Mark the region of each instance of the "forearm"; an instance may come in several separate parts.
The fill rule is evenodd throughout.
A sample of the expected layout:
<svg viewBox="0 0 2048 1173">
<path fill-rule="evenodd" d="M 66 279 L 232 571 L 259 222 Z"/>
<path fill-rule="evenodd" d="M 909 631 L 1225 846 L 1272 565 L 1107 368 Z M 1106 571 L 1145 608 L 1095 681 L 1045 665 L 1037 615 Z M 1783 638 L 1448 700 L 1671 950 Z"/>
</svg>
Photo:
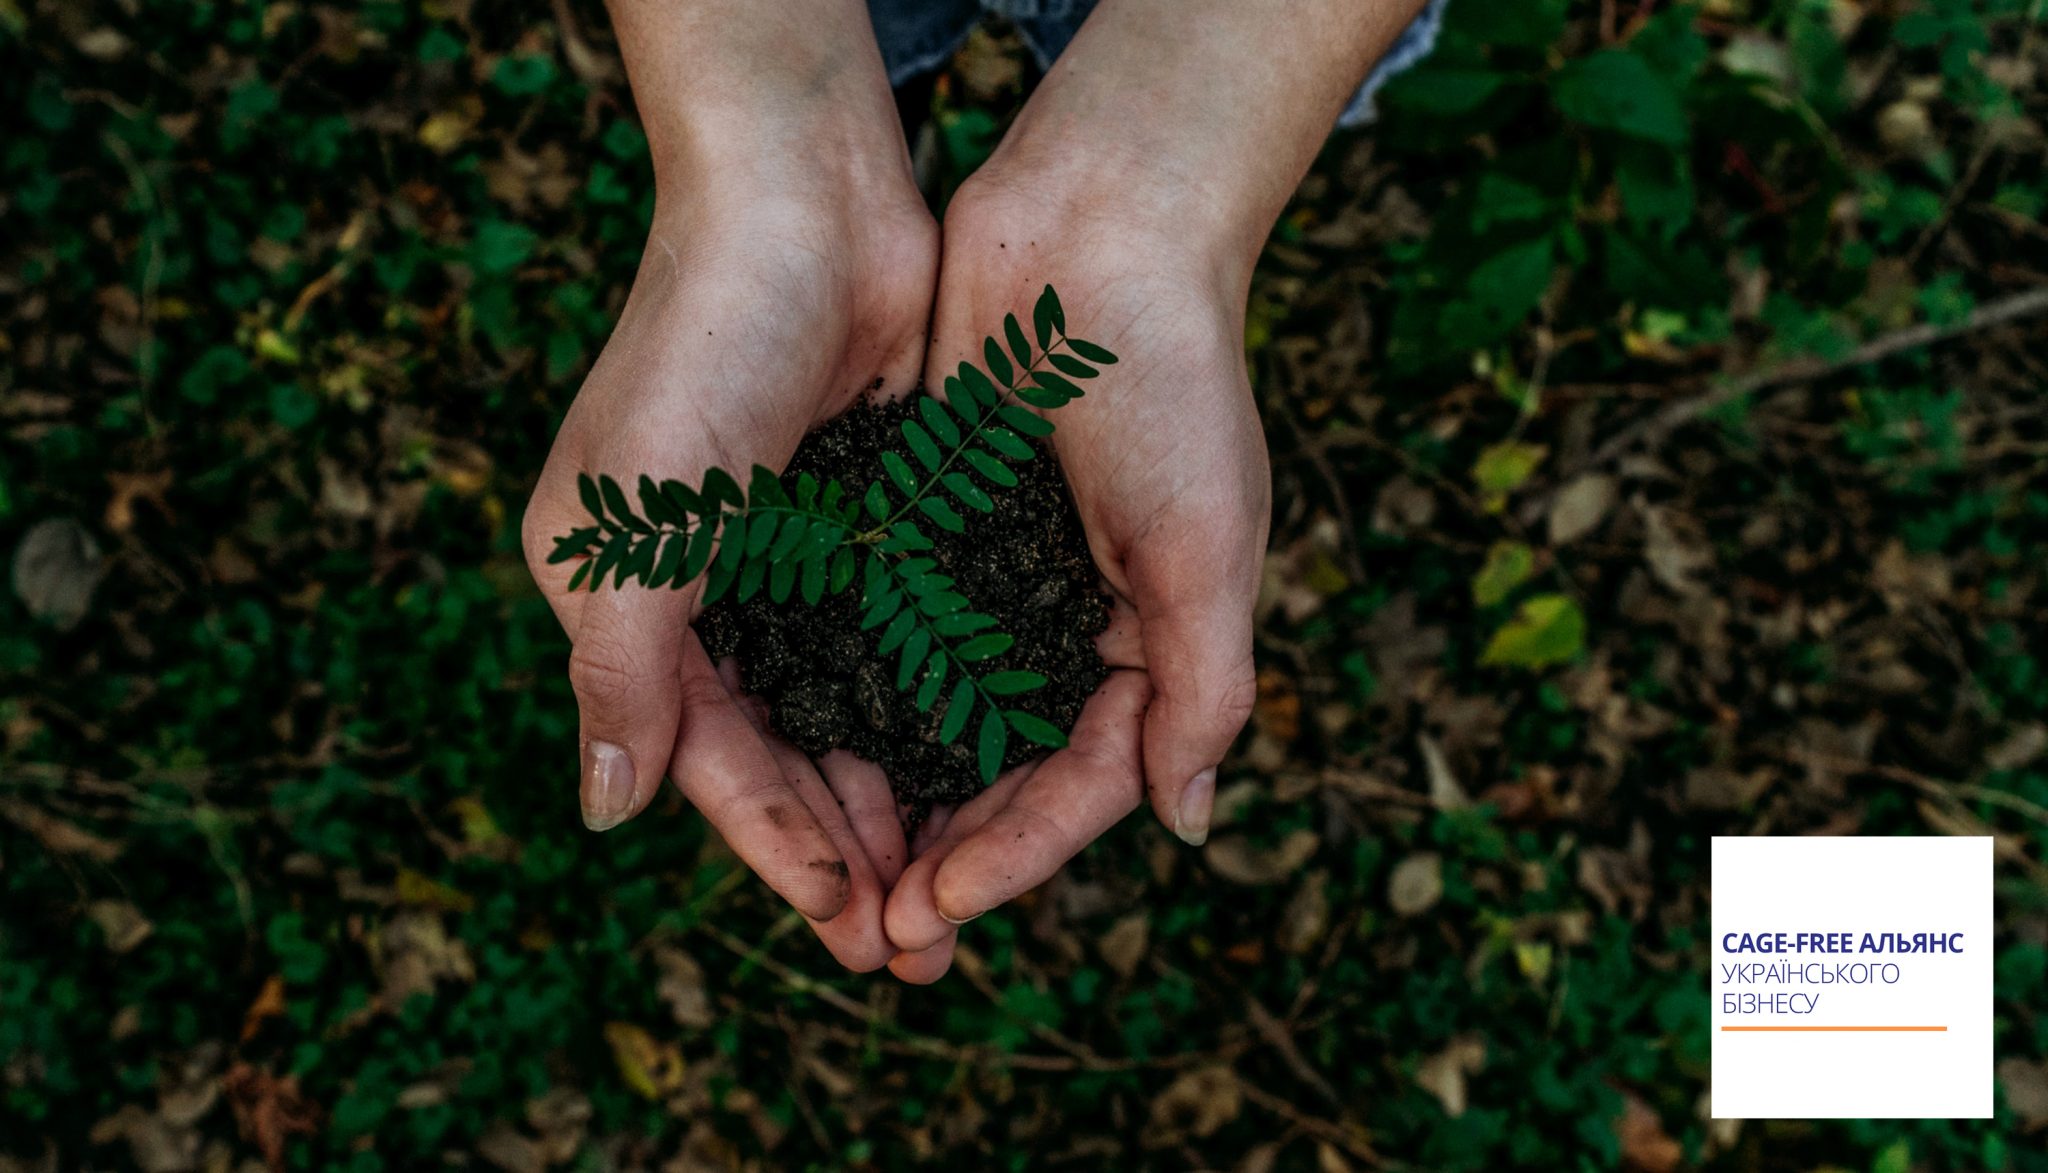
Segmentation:
<svg viewBox="0 0 2048 1173">
<path fill-rule="evenodd" d="M 846 185 L 900 183 L 910 167 L 865 5 L 855 0 L 608 0 L 636 102 L 648 137 L 661 199 L 724 177 L 742 178 L 761 198 L 827 196 Z"/>
<path fill-rule="evenodd" d="M 1248 266 L 1348 100 L 1374 64 L 1421 8 L 1423 0 L 1297 0 L 1251 4 L 1241 0 L 1102 0 L 1025 108 L 993 163 L 1015 174 L 1051 177 L 1050 190 L 1069 194 L 1107 188 L 1121 202 L 1173 220 L 1181 231 L 1211 230 Z"/>
</svg>

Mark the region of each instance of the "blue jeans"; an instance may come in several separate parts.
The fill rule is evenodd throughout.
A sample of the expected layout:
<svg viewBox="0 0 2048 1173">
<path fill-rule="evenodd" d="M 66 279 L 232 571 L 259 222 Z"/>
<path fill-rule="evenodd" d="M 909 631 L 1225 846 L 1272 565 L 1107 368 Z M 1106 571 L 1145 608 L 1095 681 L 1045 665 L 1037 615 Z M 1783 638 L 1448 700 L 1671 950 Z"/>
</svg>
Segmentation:
<svg viewBox="0 0 2048 1173">
<path fill-rule="evenodd" d="M 937 68 L 957 49 L 977 20 L 986 13 L 1009 17 L 1044 68 L 1067 47 L 1096 0 L 868 0 L 871 17 L 892 85 Z M 1429 52 L 1435 40 L 1447 0 L 1428 0 L 1425 8 L 1383 57 L 1338 120 L 1340 126 L 1358 126 L 1372 118 L 1372 94 L 1389 78 L 1407 69 Z"/>
</svg>

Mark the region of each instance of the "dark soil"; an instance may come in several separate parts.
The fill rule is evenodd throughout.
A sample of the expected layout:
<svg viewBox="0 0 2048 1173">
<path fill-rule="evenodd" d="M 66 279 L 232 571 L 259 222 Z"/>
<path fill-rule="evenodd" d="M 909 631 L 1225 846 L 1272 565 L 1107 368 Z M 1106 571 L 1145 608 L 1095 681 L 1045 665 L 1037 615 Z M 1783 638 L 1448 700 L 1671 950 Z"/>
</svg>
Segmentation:
<svg viewBox="0 0 2048 1173">
<path fill-rule="evenodd" d="M 843 747 L 881 766 L 916 821 L 934 804 L 963 801 L 983 789 L 975 758 L 975 721 L 951 747 L 938 740 L 950 684 L 929 713 L 918 713 L 913 692 L 896 689 L 897 657 L 877 655 L 878 631 L 860 631 L 859 583 L 813 608 L 794 595 L 783 605 L 770 602 L 765 592 L 744 604 L 726 598 L 700 616 L 699 631 L 713 657 L 737 656 L 744 689 L 766 701 L 774 728 L 809 755 Z M 1107 673 L 1094 642 L 1108 625 L 1109 607 L 1068 490 L 1049 449 L 1035 443 L 1037 457 L 1012 465 L 1021 480 L 1015 488 L 991 488 L 992 514 L 961 509 L 968 532 L 955 535 L 927 522 L 919 526 L 936 544 L 931 556 L 975 609 L 991 615 L 1017 641 L 1009 651 L 981 666 L 985 672 L 1024 668 L 1046 676 L 1047 685 L 1015 699 L 1018 706 L 1067 731 Z M 839 479 L 856 499 L 883 472 L 878 455 L 885 448 L 903 450 L 900 423 L 912 414 L 912 400 L 860 405 L 809 435 L 784 475 L 791 483 L 799 472 Z M 1008 742 L 1005 769 L 1026 762 L 1043 750 L 1013 733 Z"/>
</svg>

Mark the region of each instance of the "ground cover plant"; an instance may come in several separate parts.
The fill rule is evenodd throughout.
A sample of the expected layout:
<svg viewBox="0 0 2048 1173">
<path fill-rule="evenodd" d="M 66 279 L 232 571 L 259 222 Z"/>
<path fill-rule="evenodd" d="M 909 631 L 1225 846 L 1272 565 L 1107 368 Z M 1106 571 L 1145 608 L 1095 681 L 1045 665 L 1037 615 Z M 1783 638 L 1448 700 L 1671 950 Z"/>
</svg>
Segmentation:
<svg viewBox="0 0 2048 1173">
<path fill-rule="evenodd" d="M 1246 346 L 1277 477 L 1253 725 L 1222 773 L 1218 825 L 1198 853 L 1134 818 L 1044 888 L 970 925 L 954 975 L 924 992 L 837 974 L 795 920 L 670 798 L 604 837 L 578 827 L 565 789 L 576 732 L 562 637 L 520 554 L 518 507 L 634 273 L 652 199 L 645 145 L 596 4 L 0 2 L 0 556 L 0 1168 L 386 1170 L 1130 1168 L 2041 1173 L 2048 1116 L 2048 657 L 2043 316 L 2025 312 L 2048 277 L 2041 6 L 1988 0 L 1451 3 L 1441 53 L 1383 94 L 1375 128 L 1334 138 L 1272 237 L 1254 283 Z M 1706 1119 L 1707 840 L 1714 833 L 1996 834 L 1996 1120 L 1715 1122 Z M 1021 42 L 1002 32 L 974 40 L 944 73 L 915 137 L 935 199 L 984 154 L 1030 82 Z"/>
<path fill-rule="evenodd" d="M 1032 336 L 1011 313 L 982 349 L 986 369 L 966 361 L 943 383 L 944 397 L 916 392 L 873 457 L 881 466 L 859 482 L 813 472 L 802 455 L 787 477 L 756 464 L 745 490 L 725 468 L 709 468 L 700 487 L 638 476 L 639 513 L 610 474 L 579 475 L 579 491 L 593 523 L 556 538 L 549 564 L 575 563 L 568 587 L 680 588 L 703 576 L 702 601 L 713 606 L 729 594 L 742 606 L 761 594 L 777 606 L 798 599 L 812 609 L 861 581 L 857 630 L 875 633 L 874 657 L 841 667 L 846 684 L 867 677 L 877 661 L 896 661 L 887 674 L 929 720 L 918 745 L 880 716 L 869 719 L 859 747 L 890 771 L 901 796 L 921 812 L 933 801 L 972 794 L 959 775 L 977 772 L 983 785 L 1031 752 L 1011 753 L 1010 732 L 1041 747 L 1061 747 L 1081 704 L 1106 673 L 1098 656 L 1062 657 L 1060 721 L 1017 707 L 1048 683 L 1047 675 L 1022 663 L 1050 664 L 1043 645 L 1019 649 L 1010 628 L 1035 618 L 1022 605 L 991 615 L 960 590 L 960 574 L 992 557 L 1014 566 L 1039 543 L 1085 548 L 1071 504 L 1041 511 L 1056 523 L 1050 535 L 1021 516 L 998 515 L 995 496 L 1020 486 L 1018 465 L 1049 453 L 1032 442 L 1052 435 L 1055 425 L 1028 407 L 1050 412 L 1085 394 L 1079 384 L 1117 360 L 1105 347 L 1069 336 L 1058 293 L 1048 284 L 1032 309 Z M 818 657 L 853 628 L 826 626 L 783 654 L 812 662 L 766 696 L 775 725 L 810 753 L 851 745 L 855 720 L 887 712 L 887 705 L 820 678 Z M 749 623 L 725 623 L 717 651 L 782 642 L 802 628 L 756 608 Z M 849 440 L 873 434 L 854 423 L 814 438 L 814 448 L 841 449 L 838 465 L 849 470 L 870 464 Z M 1084 653 L 1107 619 L 1100 601 L 1080 612 L 1080 628 L 1043 634 Z M 1085 558 L 1065 561 L 1069 589 L 1086 596 L 1095 578 Z M 918 519 L 965 539 L 941 553 Z M 979 713 L 972 754 L 947 755 Z M 761 684 L 766 678 L 756 656 L 742 656 L 742 669 Z M 1034 580 L 1026 593 L 1007 592 L 1021 604 L 1043 587 Z M 826 713 L 817 712 L 820 692 L 833 696 Z M 969 529 L 976 514 L 998 523 Z"/>
</svg>

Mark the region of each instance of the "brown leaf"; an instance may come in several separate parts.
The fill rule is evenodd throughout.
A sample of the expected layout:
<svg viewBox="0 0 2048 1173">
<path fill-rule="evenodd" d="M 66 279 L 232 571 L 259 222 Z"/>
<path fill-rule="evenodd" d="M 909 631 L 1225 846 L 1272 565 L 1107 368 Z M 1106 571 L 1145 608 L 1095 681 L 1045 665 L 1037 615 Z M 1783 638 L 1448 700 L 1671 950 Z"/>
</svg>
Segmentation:
<svg viewBox="0 0 2048 1173">
<path fill-rule="evenodd" d="M 121 853 L 121 844 L 100 837 L 42 810 L 22 804 L 0 804 L 0 814 L 30 832 L 52 853 L 82 855 L 102 863 L 113 862 Z"/>
<path fill-rule="evenodd" d="M 1320 845 L 1320 838 L 1312 831 L 1304 829 L 1291 832 L 1274 848 L 1256 846 L 1244 835 L 1232 834 L 1212 839 L 1204 850 L 1204 862 L 1217 874 L 1234 883 L 1257 886 L 1276 883 L 1290 876 L 1312 857 Z"/>
<path fill-rule="evenodd" d="M 1660 1118 L 1652 1108 L 1633 1092 L 1623 1091 L 1624 1112 L 1615 1126 L 1624 1164 L 1640 1173 L 1671 1173 L 1683 1159 L 1683 1147 L 1665 1132 Z"/>
<path fill-rule="evenodd" d="M 281 1171 L 285 1164 L 285 1148 L 292 1134 L 311 1135 L 318 1131 L 319 1111 L 300 1091 L 296 1076 L 281 1076 L 239 1061 L 223 1076 L 223 1084 L 243 1138 L 256 1146 L 272 1171 Z"/>
<path fill-rule="evenodd" d="M 1547 525 L 1551 544 L 1559 546 L 1566 545 L 1594 531 L 1605 518 L 1615 503 L 1617 488 L 1615 480 L 1607 475 L 1593 474 L 1579 477 L 1561 488 L 1548 508 Z"/>
<path fill-rule="evenodd" d="M 1644 505 L 1640 507 L 1645 527 L 1644 557 L 1653 575 L 1667 588 L 1681 595 L 1696 595 L 1705 590 L 1696 577 L 1713 567 L 1715 557 L 1697 520 L 1666 507 Z"/>
<path fill-rule="evenodd" d="M 1415 1077 L 1416 1083 L 1437 1098 L 1448 1116 L 1454 1119 L 1461 1116 L 1468 1106 L 1467 1075 L 1483 1069 L 1487 1054 L 1484 1039 L 1477 1035 L 1469 1034 L 1454 1039 L 1441 1051 L 1423 1061 L 1418 1067 Z"/>
<path fill-rule="evenodd" d="M 240 1040 L 245 1043 L 254 1038 L 266 1021 L 283 1015 L 286 1009 L 285 985 L 281 976 L 274 974 L 265 981 L 258 994 L 245 1013 Z"/>
<path fill-rule="evenodd" d="M 1236 1119 L 1242 1111 L 1242 1093 L 1236 1075 L 1227 1066 L 1213 1065 L 1191 1070 L 1180 1076 L 1151 1102 L 1147 1141 L 1156 1146 L 1169 1145 L 1189 1137 L 1208 1137 Z"/>
<path fill-rule="evenodd" d="M 1105 963 L 1122 977 L 1129 978 L 1134 974 L 1147 949 L 1149 938 L 1150 914 L 1140 910 L 1119 919 L 1097 942 L 1097 947 Z"/>
<path fill-rule="evenodd" d="M 2048 1126 L 2048 1064 L 2031 1062 L 2018 1057 L 2009 1057 L 1997 1063 L 1996 1074 L 2006 1104 L 2019 1119 L 2022 1133 L 2031 1133 Z"/>
<path fill-rule="evenodd" d="M 653 949 L 653 957 L 660 974 L 657 990 L 659 997 L 669 1006 L 672 1016 L 679 1025 L 695 1029 L 707 1029 L 714 1024 L 716 1017 L 710 1003 L 704 970 L 690 955 L 675 947 L 663 945 Z"/>
<path fill-rule="evenodd" d="M 125 901 L 110 899 L 95 900 L 88 906 L 87 913 L 103 932 L 108 949 L 115 954 L 125 954 L 137 947 L 153 933 L 154 926 L 135 906 Z"/>
</svg>

